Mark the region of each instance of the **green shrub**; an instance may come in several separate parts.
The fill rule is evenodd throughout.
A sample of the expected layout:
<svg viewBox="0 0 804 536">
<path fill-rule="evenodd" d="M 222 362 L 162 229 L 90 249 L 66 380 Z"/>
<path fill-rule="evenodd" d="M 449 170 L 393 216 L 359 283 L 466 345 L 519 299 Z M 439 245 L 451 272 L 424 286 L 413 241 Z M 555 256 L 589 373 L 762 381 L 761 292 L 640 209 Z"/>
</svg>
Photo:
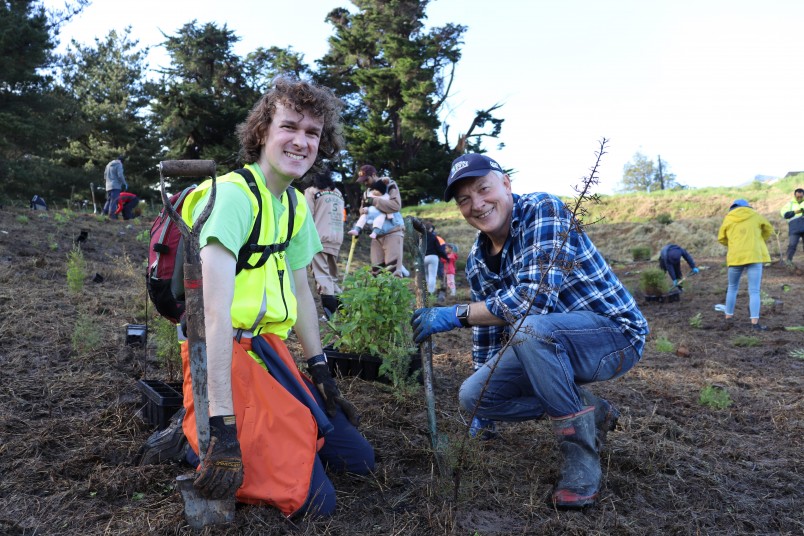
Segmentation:
<svg viewBox="0 0 804 536">
<path fill-rule="evenodd" d="M 733 403 L 727 390 L 718 386 L 708 385 L 700 391 L 699 404 L 719 410 L 728 408 Z"/>
<path fill-rule="evenodd" d="M 631 248 L 632 257 L 634 261 L 646 261 L 650 260 L 651 254 L 651 248 L 648 246 L 639 246 Z"/>
<path fill-rule="evenodd" d="M 75 294 L 80 293 L 83 289 L 88 270 L 87 264 L 79 247 L 75 246 L 68 255 L 67 266 L 67 277 L 68 289 Z"/>
<path fill-rule="evenodd" d="M 675 345 L 668 339 L 664 336 L 660 336 L 662 337 L 657 338 L 655 342 L 655 347 L 657 352 L 664 353 L 673 353 L 675 350 Z"/>
<path fill-rule="evenodd" d="M 650 268 L 643 271 L 640 275 L 639 289 L 646 295 L 664 295 L 669 289 L 668 279 L 663 271 L 657 268 Z"/>
<path fill-rule="evenodd" d="M 347 277 L 344 283 L 344 292 L 339 296 L 343 306 L 327 323 L 332 332 L 325 334 L 323 342 L 342 352 L 371 355 L 383 358 L 380 373 L 387 374 L 395 387 L 406 388 L 411 381 L 408 376 L 411 355 L 415 350 L 410 323 L 415 298 L 409 286 L 409 280 L 393 276 L 390 272 L 382 271 L 376 276 L 371 275 L 371 267 L 364 267 Z"/>
<path fill-rule="evenodd" d="M 656 216 L 656 222 L 663 225 L 668 225 L 673 222 L 673 220 L 672 216 L 668 213 L 661 213 Z"/>
</svg>

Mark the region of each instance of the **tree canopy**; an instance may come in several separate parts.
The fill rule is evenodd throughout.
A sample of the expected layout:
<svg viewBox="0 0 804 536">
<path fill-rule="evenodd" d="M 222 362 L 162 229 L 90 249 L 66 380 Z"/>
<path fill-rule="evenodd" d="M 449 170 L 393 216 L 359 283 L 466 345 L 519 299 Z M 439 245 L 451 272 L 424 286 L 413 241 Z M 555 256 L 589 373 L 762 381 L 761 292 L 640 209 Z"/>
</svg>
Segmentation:
<svg viewBox="0 0 804 536">
<path fill-rule="evenodd" d="M 621 184 L 621 192 L 644 191 L 648 192 L 657 190 L 668 189 L 680 189 L 684 187 L 676 181 L 676 175 L 670 172 L 668 164 L 659 157 L 656 163 L 638 150 L 634 155 L 631 161 L 625 164 L 623 171 L 623 176 Z"/>
<path fill-rule="evenodd" d="M 88 0 L 76 0 L 62 13 L 47 12 L 37 0 L 0 0 L 0 183 L 4 184 L 0 197 L 26 201 L 35 193 L 66 198 L 67 188 L 84 191 L 90 182 L 101 183 L 104 164 L 119 154 L 126 155 L 126 177 L 147 198 L 157 180 L 155 164 L 164 158 L 214 159 L 223 171 L 238 166 L 236 127 L 278 74 L 313 80 L 332 89 L 346 104 L 343 118 L 347 147 L 335 171 L 350 180 L 359 166 L 368 162 L 397 181 L 406 204 L 440 198 L 451 159 L 467 151 L 483 152 L 483 139 L 499 137 L 503 120 L 494 115 L 501 104 L 488 103 L 450 140 L 450 126 L 441 119 L 453 82 L 466 27 L 456 24 L 425 28 L 427 0 L 353 0 L 356 10 L 335 9 L 325 17 L 333 29 L 327 53 L 311 66 L 293 48 L 262 47 L 241 57 L 232 49 L 240 39 L 229 27 L 192 20 L 165 37 L 164 46 L 171 60 L 167 68 L 151 72 L 145 60 L 148 51 L 132 39 L 130 29 L 95 39 L 94 45 L 72 44 L 61 58 L 55 55 L 59 25 L 79 13 Z"/>
<path fill-rule="evenodd" d="M 454 69 L 461 56 L 460 48 L 466 26 L 450 24 L 425 30 L 423 21 L 428 0 L 402 0 L 391 2 L 380 0 L 354 0 L 360 12 L 352 13 L 342 7 L 331 11 L 326 19 L 335 29 L 329 40 L 329 52 L 317 62 L 319 69 L 314 75 L 321 83 L 334 89 L 347 103 L 346 120 L 347 157 L 342 165 L 342 172 L 351 177 L 360 165 L 368 163 L 396 178 L 405 203 L 437 198 L 443 194 L 443 183 L 452 160 L 466 150 L 482 150 L 479 143 L 467 143 L 467 139 L 478 140 L 481 134 L 474 131 L 475 138 L 462 137 L 452 148 L 445 136 L 448 130 L 438 117 L 453 84 Z M 473 127 L 492 127 L 485 135 L 497 137 L 503 120 L 491 116 L 491 110 L 480 111 Z"/>
</svg>

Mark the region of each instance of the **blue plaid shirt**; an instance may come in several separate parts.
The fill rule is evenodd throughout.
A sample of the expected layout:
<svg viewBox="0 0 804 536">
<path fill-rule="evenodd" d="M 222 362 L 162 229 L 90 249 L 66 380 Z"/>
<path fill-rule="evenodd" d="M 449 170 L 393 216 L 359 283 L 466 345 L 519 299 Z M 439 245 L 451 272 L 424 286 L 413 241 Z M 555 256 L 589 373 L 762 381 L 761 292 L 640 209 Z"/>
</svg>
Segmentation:
<svg viewBox="0 0 804 536">
<path fill-rule="evenodd" d="M 510 234 L 502 249 L 499 275 L 491 271 L 486 262 L 486 252 L 491 243 L 480 232 L 467 259 L 466 272 L 473 302 L 484 301 L 491 314 L 509 322 L 504 326 L 473 326 L 473 360 L 478 367 L 495 355 L 503 345 L 503 338 L 511 334 L 514 322 L 527 315 L 561 313 L 582 310 L 595 312 L 616 322 L 638 352 L 642 352 L 649 327 L 632 297 L 623 286 L 585 233 L 579 231 L 573 223 L 571 211 L 558 197 L 544 193 L 534 193 L 521 196 L 515 194 Z"/>
</svg>

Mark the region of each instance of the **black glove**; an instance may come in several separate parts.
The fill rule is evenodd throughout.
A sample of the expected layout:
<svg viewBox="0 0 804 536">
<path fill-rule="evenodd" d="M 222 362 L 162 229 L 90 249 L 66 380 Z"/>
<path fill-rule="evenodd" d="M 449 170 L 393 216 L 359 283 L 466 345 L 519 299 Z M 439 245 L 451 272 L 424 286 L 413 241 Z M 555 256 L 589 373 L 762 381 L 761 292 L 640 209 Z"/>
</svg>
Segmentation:
<svg viewBox="0 0 804 536">
<path fill-rule="evenodd" d="M 324 398 L 327 414 L 331 417 L 335 417 L 337 410 L 337 406 L 339 406 L 351 424 L 358 427 L 360 418 L 356 408 L 348 401 L 343 397 L 334 379 L 331 375 L 327 362 L 321 359 L 323 355 L 313 357 L 308 360 L 308 372 L 320 394 Z"/>
<path fill-rule="evenodd" d="M 194 486 L 202 496 L 208 499 L 219 499 L 232 498 L 243 483 L 243 472 L 242 457 L 236 429 L 235 416 L 218 416 L 209 418 L 210 432 L 210 441 L 203 464 L 194 482 Z"/>
<path fill-rule="evenodd" d="M 373 204 L 373 198 L 369 197 L 367 197 L 364 201 L 364 206 L 372 206 Z"/>
<path fill-rule="evenodd" d="M 784 213 L 783 217 L 786 219 L 790 219 L 794 217 L 795 216 L 795 212 L 793 211 L 788 211 Z"/>
</svg>

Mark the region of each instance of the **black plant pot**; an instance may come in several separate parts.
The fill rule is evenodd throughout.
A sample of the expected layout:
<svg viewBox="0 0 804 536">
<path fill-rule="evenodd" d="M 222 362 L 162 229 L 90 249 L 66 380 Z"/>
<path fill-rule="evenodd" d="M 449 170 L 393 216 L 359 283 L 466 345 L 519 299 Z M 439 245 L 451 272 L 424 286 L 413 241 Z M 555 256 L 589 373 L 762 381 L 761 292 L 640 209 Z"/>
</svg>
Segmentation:
<svg viewBox="0 0 804 536">
<path fill-rule="evenodd" d="M 391 379 L 385 375 L 380 375 L 379 371 L 383 361 L 381 357 L 371 355 L 342 352 L 326 347 L 325 351 L 331 373 L 335 376 L 341 376 L 358 377 L 367 381 L 377 381 L 382 383 L 391 384 Z M 423 383 L 421 372 L 421 359 L 419 353 L 411 354 L 411 360 L 408 374 L 416 379 L 419 383 Z"/>
<path fill-rule="evenodd" d="M 660 303 L 671 303 L 680 301 L 681 291 L 677 289 L 666 294 L 660 295 L 645 295 L 645 301 L 651 303 L 649 302 Z"/>
</svg>

